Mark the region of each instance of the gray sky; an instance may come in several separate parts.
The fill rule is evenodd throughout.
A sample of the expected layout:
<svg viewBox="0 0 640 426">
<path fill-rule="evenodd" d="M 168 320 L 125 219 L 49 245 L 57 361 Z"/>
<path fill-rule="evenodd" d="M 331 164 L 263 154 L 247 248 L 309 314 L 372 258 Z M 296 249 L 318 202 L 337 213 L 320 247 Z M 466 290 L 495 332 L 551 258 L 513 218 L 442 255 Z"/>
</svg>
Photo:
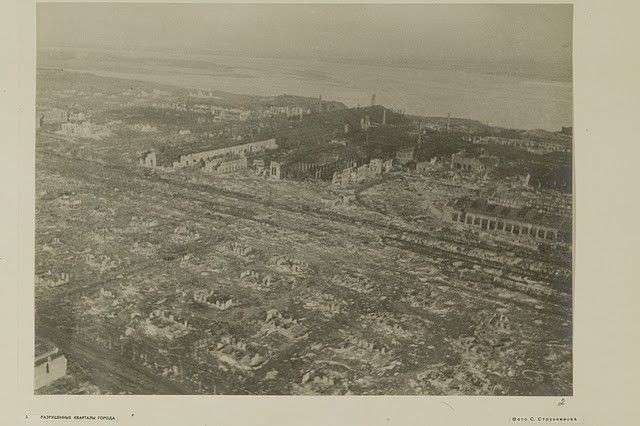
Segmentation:
<svg viewBox="0 0 640 426">
<path fill-rule="evenodd" d="M 69 4 L 39 3 L 37 7 L 37 39 L 39 47 L 95 47 L 130 50 L 209 51 L 219 53 L 235 53 L 254 56 L 318 57 L 350 59 L 425 62 L 432 61 L 539 62 L 571 66 L 572 10 L 570 5 L 304 5 L 146 4 Z"/>
</svg>

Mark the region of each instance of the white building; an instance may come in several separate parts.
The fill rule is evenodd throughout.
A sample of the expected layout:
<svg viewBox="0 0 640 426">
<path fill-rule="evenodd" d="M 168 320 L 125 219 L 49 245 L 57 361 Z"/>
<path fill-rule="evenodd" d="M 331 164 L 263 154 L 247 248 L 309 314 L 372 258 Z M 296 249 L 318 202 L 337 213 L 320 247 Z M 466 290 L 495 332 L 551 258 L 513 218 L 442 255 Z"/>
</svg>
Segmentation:
<svg viewBox="0 0 640 426">
<path fill-rule="evenodd" d="M 67 361 L 65 356 L 61 353 L 57 347 L 46 341 L 36 337 L 35 346 L 34 375 L 34 390 L 44 387 L 65 376 L 66 374 Z"/>
</svg>

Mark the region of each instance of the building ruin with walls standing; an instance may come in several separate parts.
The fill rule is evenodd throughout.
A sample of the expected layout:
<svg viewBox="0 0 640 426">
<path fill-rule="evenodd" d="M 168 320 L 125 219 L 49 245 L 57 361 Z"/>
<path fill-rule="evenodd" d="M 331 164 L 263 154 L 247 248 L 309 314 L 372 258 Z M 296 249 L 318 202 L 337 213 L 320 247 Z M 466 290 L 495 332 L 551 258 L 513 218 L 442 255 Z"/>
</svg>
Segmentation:
<svg viewBox="0 0 640 426">
<path fill-rule="evenodd" d="M 366 157 L 350 157 L 352 158 L 330 157 L 326 158 L 317 162 L 311 162 L 297 161 L 288 163 L 271 161 L 269 176 L 276 179 L 283 179 L 285 178 L 298 180 L 309 179 L 329 181 L 333 181 L 336 173 L 341 173 L 347 169 L 353 168 L 354 170 L 359 169 L 362 176 L 369 173 L 371 166 Z M 378 163 L 374 161 L 373 168 L 384 168 L 387 163 Z"/>
<path fill-rule="evenodd" d="M 413 148 L 405 148 L 407 149 L 402 149 L 396 152 L 396 157 L 395 157 L 398 164 L 403 165 L 404 165 L 412 161 L 414 161 L 414 157 L 415 149 Z"/>
<path fill-rule="evenodd" d="M 179 168 L 187 166 L 194 165 L 207 160 L 228 155 L 246 156 L 247 154 L 254 153 L 266 150 L 278 149 L 275 138 L 253 142 L 205 151 L 182 155 L 180 156 L 179 160 L 173 163 L 173 168 Z"/>
<path fill-rule="evenodd" d="M 60 133 L 69 136 L 86 138 L 99 139 L 103 137 L 107 137 L 111 135 L 110 131 L 107 127 L 86 121 L 80 122 L 73 122 L 70 121 L 62 123 Z"/>
<path fill-rule="evenodd" d="M 433 157 L 428 161 L 416 162 L 416 172 L 419 173 L 424 173 L 435 169 L 439 167 L 438 159 L 437 157 Z"/>
<path fill-rule="evenodd" d="M 368 163 L 364 163 L 357 167 L 355 162 L 351 163 L 347 168 L 335 171 L 332 178 L 332 182 L 334 185 L 345 186 L 357 183 L 361 183 L 380 176 L 385 172 L 391 171 L 391 160 L 384 161 L 380 159 L 373 159 Z"/>
<path fill-rule="evenodd" d="M 572 228 L 571 218 L 546 213 L 534 208 L 525 206 L 521 207 L 506 206 L 492 203 L 484 199 L 473 199 L 464 197 L 452 201 L 446 205 L 443 211 L 445 221 L 450 223 L 468 228 L 496 234 L 553 242 L 571 242 Z"/>
<path fill-rule="evenodd" d="M 140 158 L 139 159 L 139 164 L 146 167 L 155 167 L 157 166 L 157 162 L 156 151 L 154 150 L 149 150 L 144 152 L 143 152 Z"/>
<path fill-rule="evenodd" d="M 497 157 L 484 155 L 476 157 L 469 154 L 465 151 L 460 151 L 460 152 L 452 154 L 451 159 L 451 168 L 454 170 L 484 174 L 490 172 L 497 167 L 499 161 Z"/>
<path fill-rule="evenodd" d="M 228 173 L 247 168 L 248 162 L 247 158 L 244 156 L 227 156 L 229 157 L 217 158 L 205 161 L 203 169 L 205 172 L 209 172 L 219 174 Z"/>
<path fill-rule="evenodd" d="M 191 166 L 204 166 L 210 163 L 207 167 L 207 171 L 211 171 L 223 162 L 227 163 L 221 170 L 226 168 L 234 170 L 237 164 L 227 161 L 230 157 L 234 160 L 238 159 L 252 153 L 256 153 L 268 150 L 277 149 L 276 139 L 272 138 L 266 140 L 253 142 L 221 148 L 180 155 L 174 155 L 158 153 L 154 150 L 149 150 L 142 153 L 138 160 L 140 165 L 150 167 L 171 167 L 175 169 Z M 239 161 L 241 163 L 246 164 L 247 159 Z"/>
<path fill-rule="evenodd" d="M 541 141 L 529 139 L 520 139 L 496 137 L 482 137 L 474 140 L 474 143 L 479 144 L 486 144 L 508 146 L 526 150 L 533 153 L 540 154 L 545 154 L 553 152 L 571 152 L 571 140 L 547 141 Z"/>
</svg>

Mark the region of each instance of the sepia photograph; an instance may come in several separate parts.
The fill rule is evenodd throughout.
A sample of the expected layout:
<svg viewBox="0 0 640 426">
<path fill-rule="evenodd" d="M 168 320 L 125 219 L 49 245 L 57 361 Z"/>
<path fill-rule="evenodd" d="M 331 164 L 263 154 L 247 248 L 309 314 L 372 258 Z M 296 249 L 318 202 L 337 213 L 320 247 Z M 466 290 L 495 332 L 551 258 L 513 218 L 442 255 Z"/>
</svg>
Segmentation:
<svg viewBox="0 0 640 426">
<path fill-rule="evenodd" d="M 257 4 L 37 3 L 36 14 L 35 105 L 35 179 L 34 324 L 33 393 L 37 395 L 319 395 L 538 396 L 570 397 L 574 394 L 574 207 L 573 4 Z"/>
</svg>

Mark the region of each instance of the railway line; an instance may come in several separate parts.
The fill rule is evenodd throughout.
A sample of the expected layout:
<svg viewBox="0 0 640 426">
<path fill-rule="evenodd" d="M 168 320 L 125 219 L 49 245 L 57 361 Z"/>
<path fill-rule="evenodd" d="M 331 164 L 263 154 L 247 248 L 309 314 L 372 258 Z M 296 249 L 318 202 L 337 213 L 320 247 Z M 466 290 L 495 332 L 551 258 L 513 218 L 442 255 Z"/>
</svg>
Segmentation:
<svg viewBox="0 0 640 426">
<path fill-rule="evenodd" d="M 436 239 L 425 232 L 404 229 L 395 225 L 381 223 L 365 218 L 355 218 L 336 212 L 324 211 L 306 206 L 297 206 L 261 200 L 254 195 L 190 182 L 182 182 L 162 176 L 146 177 L 141 174 L 134 177 L 136 183 L 150 185 L 157 188 L 159 182 L 174 188 L 170 195 L 205 205 L 209 210 L 271 225 L 283 226 L 267 219 L 258 219 L 255 214 L 259 209 L 246 210 L 230 204 L 223 204 L 224 199 L 216 198 L 215 202 L 189 194 L 197 192 L 220 196 L 249 203 L 259 204 L 261 209 L 267 208 L 288 213 L 300 214 L 352 226 L 357 223 L 379 231 L 383 239 L 397 242 L 404 239 L 404 248 L 422 254 L 426 252 L 443 257 L 453 259 L 486 268 L 499 269 L 513 276 L 521 276 L 532 280 L 553 283 L 561 279 L 558 275 L 542 271 L 535 271 L 515 265 L 506 265 L 500 262 L 418 242 L 424 240 L 451 242 L 440 238 Z M 98 179 L 102 185 L 106 183 L 117 187 L 122 185 L 122 175 L 111 176 L 97 175 L 97 169 L 111 170 L 131 175 L 132 171 L 125 166 L 111 165 L 98 165 L 90 172 L 77 164 L 78 161 L 86 166 L 93 164 L 86 160 L 75 160 L 58 154 L 46 153 L 57 157 L 71 168 L 84 174 L 83 178 L 90 181 Z M 557 287 L 566 293 L 570 291 L 569 287 L 565 284 Z M 542 260 L 532 252 L 531 256 L 538 260 Z M 455 240 L 457 246 L 465 244 Z M 466 245 L 467 249 L 478 248 Z"/>
<path fill-rule="evenodd" d="M 498 270 L 511 277 L 521 277 L 553 284 L 558 278 L 555 274 L 538 271 L 534 271 L 514 265 L 509 265 L 493 260 L 479 257 L 422 243 L 421 241 L 427 238 L 436 241 L 425 232 L 411 231 L 392 225 L 379 223 L 361 218 L 356 219 L 336 212 L 329 212 L 302 206 L 285 205 L 281 203 L 265 202 L 252 195 L 188 182 L 181 183 L 165 177 L 144 178 L 134 175 L 134 183 L 150 185 L 149 190 L 161 190 L 159 182 L 175 189 L 169 195 L 200 204 L 209 211 L 277 227 L 284 226 L 282 222 L 255 217 L 258 210 L 249 205 L 245 208 L 232 204 L 236 199 L 250 204 L 260 204 L 261 209 L 267 208 L 289 214 L 301 214 L 306 216 L 352 226 L 356 222 L 367 225 L 371 228 L 379 230 L 383 241 L 418 254 L 426 254 L 485 268 Z M 73 176 L 80 174 L 84 181 L 92 182 L 104 187 L 121 187 L 123 182 L 123 174 L 113 175 L 111 171 L 127 172 L 130 176 L 131 171 L 124 166 L 98 165 L 88 169 L 92 163 L 86 160 L 76 160 L 58 154 L 48 153 L 64 163 L 63 173 L 73 169 Z M 216 198 L 215 202 L 192 194 L 196 192 L 220 195 L 231 200 Z M 285 224 L 290 230 L 306 232 L 309 231 L 296 226 L 295 222 Z M 154 262 L 150 262 L 146 267 L 152 267 Z M 99 173 L 101 169 L 109 173 Z M 566 286 L 561 291 L 568 292 Z"/>
</svg>

